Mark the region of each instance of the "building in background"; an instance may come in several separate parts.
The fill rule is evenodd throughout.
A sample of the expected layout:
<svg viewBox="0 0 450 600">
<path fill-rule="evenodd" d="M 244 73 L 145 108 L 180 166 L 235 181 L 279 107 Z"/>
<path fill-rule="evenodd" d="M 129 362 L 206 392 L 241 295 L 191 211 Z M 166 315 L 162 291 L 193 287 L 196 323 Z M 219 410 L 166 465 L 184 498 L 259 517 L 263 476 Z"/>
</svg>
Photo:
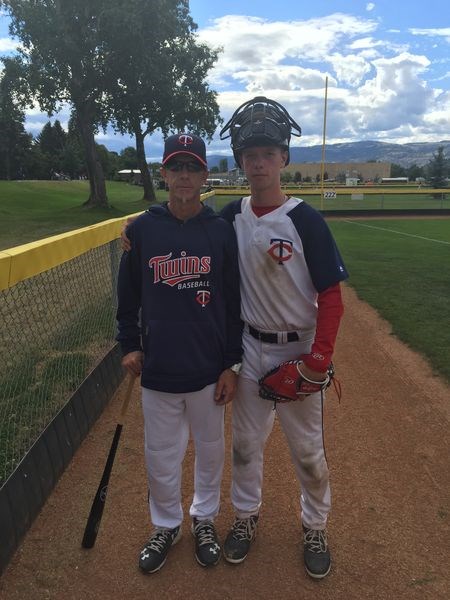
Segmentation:
<svg viewBox="0 0 450 600">
<path fill-rule="evenodd" d="M 324 179 L 330 181 L 334 181 L 345 184 L 347 179 L 358 179 L 360 183 L 369 182 L 380 182 L 384 178 L 390 177 L 391 173 L 391 163 L 385 162 L 347 162 L 343 163 L 333 162 L 325 163 L 324 164 Z M 321 178 L 322 167 L 321 163 L 291 163 L 282 171 L 290 173 L 292 177 L 292 181 L 295 181 L 295 174 L 301 174 L 301 181 L 319 182 Z"/>
</svg>

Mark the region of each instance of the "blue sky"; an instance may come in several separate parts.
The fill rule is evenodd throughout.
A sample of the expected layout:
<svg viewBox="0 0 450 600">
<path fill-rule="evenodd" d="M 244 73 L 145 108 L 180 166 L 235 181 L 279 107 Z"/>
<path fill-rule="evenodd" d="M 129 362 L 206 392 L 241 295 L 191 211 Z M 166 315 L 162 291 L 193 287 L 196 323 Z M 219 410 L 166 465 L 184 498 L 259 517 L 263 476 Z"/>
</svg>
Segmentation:
<svg viewBox="0 0 450 600">
<path fill-rule="evenodd" d="M 199 40 L 214 47 L 223 47 L 219 59 L 209 76 L 210 87 L 217 91 L 222 116 L 226 121 L 237 106 L 256 95 L 265 95 L 284 104 L 303 130 L 302 139 L 294 138 L 293 143 L 309 146 L 322 143 L 325 80 L 328 76 L 328 93 L 326 143 L 374 140 L 399 143 L 450 140 L 450 20 L 446 0 L 373 1 L 325 0 L 286 2 L 271 2 L 264 0 L 190 0 L 191 15 L 198 26 Z M 109 131 L 97 140 L 115 151 L 134 143 Z M 27 115 L 27 130 L 37 134 L 48 119 L 37 108 Z M 161 136 L 156 132 L 146 144 L 147 158 L 156 160 L 161 154 Z M 0 54 L 11 51 L 6 17 L 0 15 Z M 207 152 L 229 154 L 228 141 L 221 142 L 216 134 Z M 68 110 L 62 110 L 58 116 L 64 127 L 68 118 Z"/>
</svg>

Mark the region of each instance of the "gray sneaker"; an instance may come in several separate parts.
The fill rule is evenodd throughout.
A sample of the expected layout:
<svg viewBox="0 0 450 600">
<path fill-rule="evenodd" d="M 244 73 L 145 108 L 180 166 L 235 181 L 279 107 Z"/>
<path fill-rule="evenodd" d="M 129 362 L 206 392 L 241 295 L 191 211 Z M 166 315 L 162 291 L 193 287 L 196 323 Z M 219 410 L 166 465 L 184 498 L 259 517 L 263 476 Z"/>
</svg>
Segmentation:
<svg viewBox="0 0 450 600">
<path fill-rule="evenodd" d="M 192 524 L 192 533 L 195 539 L 195 555 L 196 559 L 200 565 L 205 567 L 217 565 L 221 556 L 221 550 L 214 524 L 212 520 L 205 520 L 201 521 L 194 517 Z"/>
<path fill-rule="evenodd" d="M 181 526 L 172 529 L 162 528 L 155 529 L 151 536 L 140 552 L 139 563 L 139 568 L 146 573 L 153 573 L 162 568 L 166 561 L 168 552 L 172 546 L 178 542 L 181 537 Z"/>
<path fill-rule="evenodd" d="M 331 561 L 330 552 L 328 546 L 327 535 L 326 530 L 315 530 L 303 526 L 304 538 L 304 562 L 307 573 L 313 578 L 320 579 L 326 576 L 330 572 L 331 566 Z"/>
<path fill-rule="evenodd" d="M 237 564 L 243 562 L 249 551 L 251 543 L 256 538 L 256 528 L 258 519 L 258 515 L 254 515 L 245 519 L 240 519 L 236 517 L 232 527 L 226 538 L 224 545 L 224 557 L 228 562 Z"/>
</svg>

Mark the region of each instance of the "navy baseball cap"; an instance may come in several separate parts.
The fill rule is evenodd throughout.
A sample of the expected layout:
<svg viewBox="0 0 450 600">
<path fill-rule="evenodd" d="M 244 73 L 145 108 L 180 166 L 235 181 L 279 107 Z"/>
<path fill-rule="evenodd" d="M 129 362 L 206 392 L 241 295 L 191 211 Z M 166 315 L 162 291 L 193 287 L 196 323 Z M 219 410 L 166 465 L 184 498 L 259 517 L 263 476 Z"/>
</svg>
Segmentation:
<svg viewBox="0 0 450 600">
<path fill-rule="evenodd" d="M 199 137 L 193 134 L 187 133 L 182 133 L 170 136 L 165 140 L 164 151 L 162 163 L 164 165 L 174 157 L 180 154 L 186 154 L 193 157 L 204 166 L 207 167 L 206 152 L 205 142 Z"/>
</svg>

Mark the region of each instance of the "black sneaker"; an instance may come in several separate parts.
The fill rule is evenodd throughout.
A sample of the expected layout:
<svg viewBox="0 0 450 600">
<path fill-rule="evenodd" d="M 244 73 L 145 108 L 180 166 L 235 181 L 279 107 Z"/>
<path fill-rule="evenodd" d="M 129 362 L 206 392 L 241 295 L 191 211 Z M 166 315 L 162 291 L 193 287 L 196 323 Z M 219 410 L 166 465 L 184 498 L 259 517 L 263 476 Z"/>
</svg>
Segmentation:
<svg viewBox="0 0 450 600">
<path fill-rule="evenodd" d="M 176 544 L 181 537 L 181 526 L 172 529 L 162 528 L 155 529 L 148 541 L 144 546 L 141 551 L 139 559 L 139 568 L 146 573 L 153 573 L 161 569 L 166 561 L 168 553 L 172 545 Z"/>
<path fill-rule="evenodd" d="M 233 563 L 241 563 L 246 557 L 250 548 L 251 542 L 256 538 L 256 527 L 258 519 L 258 515 L 254 515 L 245 519 L 240 519 L 236 517 L 232 527 L 226 538 L 224 545 L 224 556 L 227 561 Z"/>
<path fill-rule="evenodd" d="M 195 538 L 195 557 L 199 564 L 205 567 L 215 565 L 219 562 L 221 555 L 221 550 L 215 528 L 213 522 L 210 520 L 199 520 L 194 517 L 192 524 L 192 533 Z"/>
<path fill-rule="evenodd" d="M 328 547 L 327 536 L 326 530 L 316 530 L 307 528 L 303 525 L 304 537 L 304 562 L 306 570 L 311 577 L 318 579 L 325 577 L 330 572 L 331 566 L 331 559 Z"/>
</svg>

